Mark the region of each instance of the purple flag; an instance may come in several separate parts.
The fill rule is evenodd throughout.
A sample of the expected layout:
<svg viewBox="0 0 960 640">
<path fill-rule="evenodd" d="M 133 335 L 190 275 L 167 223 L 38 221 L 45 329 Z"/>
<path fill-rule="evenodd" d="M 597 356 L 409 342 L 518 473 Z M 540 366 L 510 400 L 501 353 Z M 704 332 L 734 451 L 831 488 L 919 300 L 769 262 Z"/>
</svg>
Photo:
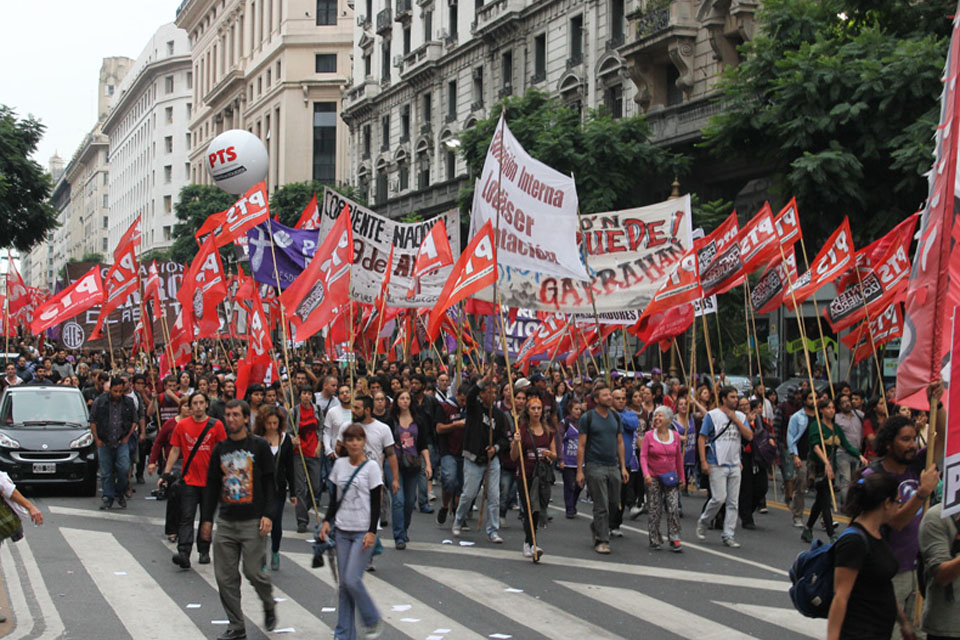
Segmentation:
<svg viewBox="0 0 960 640">
<path fill-rule="evenodd" d="M 282 290 L 289 286 L 305 268 L 312 258 L 317 248 L 319 234 L 319 230 L 301 230 L 292 228 L 271 220 L 254 227 L 247 232 L 249 256 L 252 274 L 255 281 L 272 286 L 279 286 Z M 270 227 L 272 227 L 274 246 L 271 252 Z M 274 270 L 274 251 L 276 255 L 276 274 Z"/>
</svg>

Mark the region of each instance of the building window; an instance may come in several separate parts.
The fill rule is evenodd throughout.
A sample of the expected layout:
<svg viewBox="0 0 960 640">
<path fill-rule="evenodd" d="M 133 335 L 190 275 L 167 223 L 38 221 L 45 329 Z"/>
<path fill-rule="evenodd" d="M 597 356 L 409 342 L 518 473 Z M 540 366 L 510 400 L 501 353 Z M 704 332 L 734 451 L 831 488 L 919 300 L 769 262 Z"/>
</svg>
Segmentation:
<svg viewBox="0 0 960 640">
<path fill-rule="evenodd" d="M 172 213 L 173 208 L 172 205 L 172 196 L 168 195 L 163 197 L 164 207 L 164 213 Z"/>
<path fill-rule="evenodd" d="M 192 115 L 192 103 L 187 103 L 186 106 L 186 114 L 188 121 Z"/>
<path fill-rule="evenodd" d="M 259 98 L 262 94 L 263 84 L 262 80 L 263 80 L 262 76 L 258 76 L 257 81 L 257 95 Z"/>
<path fill-rule="evenodd" d="M 266 71 L 266 85 L 268 88 L 271 84 L 271 69 L 268 68 Z"/>
<path fill-rule="evenodd" d="M 677 85 L 680 75 L 678 69 L 672 64 L 666 64 L 666 106 L 672 106 L 682 104 L 683 100 L 683 91 Z"/>
<path fill-rule="evenodd" d="M 337 53 L 329 53 L 327 54 L 315 54 L 315 69 L 316 73 L 335 73 L 337 70 Z"/>
<path fill-rule="evenodd" d="M 483 104 L 483 92 L 484 88 L 483 67 L 479 66 L 473 69 L 473 92 L 474 108 L 480 108 Z"/>
<path fill-rule="evenodd" d="M 368 77 L 372 75 L 372 57 L 368 54 L 364 54 L 363 57 L 364 73 L 364 77 Z"/>
<path fill-rule="evenodd" d="M 101 242 L 102 248 L 101 250 L 105 252 L 106 251 L 108 250 L 108 238 L 104 237 Z"/>
<path fill-rule="evenodd" d="M 321 26 L 326 25 L 337 25 L 337 13 L 338 9 L 337 4 L 337 0 L 317 0 L 317 13 L 316 24 Z"/>
<path fill-rule="evenodd" d="M 399 191 L 406 191 L 409 187 L 409 165 L 404 161 L 399 164 L 399 173 L 398 171 L 399 179 Z"/>
<path fill-rule="evenodd" d="M 108 194 L 104 194 L 102 198 L 102 207 L 106 209 L 107 208 L 109 208 L 109 198 Z"/>
<path fill-rule="evenodd" d="M 418 174 L 417 187 L 419 190 L 423 190 L 429 187 L 429 175 L 430 171 L 429 156 L 426 150 L 423 150 L 418 153 L 418 158 L 417 162 L 418 166 Z"/>
<path fill-rule="evenodd" d="M 173 93 L 174 89 L 174 78 L 173 74 L 165 77 L 165 93 L 168 94 Z"/>
<path fill-rule="evenodd" d="M 278 60 L 276 63 L 276 78 L 279 83 L 281 79 L 281 61 Z M 282 3 L 281 6 L 282 8 Z"/>
<path fill-rule="evenodd" d="M 316 102 L 314 106 L 314 118 L 313 125 L 314 129 L 313 152 L 313 179 L 326 183 L 333 183 L 336 178 L 336 146 L 337 106 L 336 102 Z"/>
<path fill-rule="evenodd" d="M 446 150 L 446 176 L 448 180 L 453 180 L 456 176 L 456 156 L 455 152 L 451 150 Z"/>
<path fill-rule="evenodd" d="M 546 33 L 536 36 L 534 43 L 534 81 L 539 81 L 545 79 L 546 75 Z"/>
<path fill-rule="evenodd" d="M 107 216 L 103 216 L 102 224 L 102 228 L 104 229 L 108 229 L 109 225 L 109 217 Z"/>
<path fill-rule="evenodd" d="M 621 84 L 616 84 L 606 88 L 604 92 L 604 105 L 610 115 L 614 118 L 621 118 L 623 115 L 623 93 Z"/>
<path fill-rule="evenodd" d="M 173 107 L 166 107 L 165 110 L 166 123 L 168 124 L 172 124 L 173 122 Z"/>
<path fill-rule="evenodd" d="M 405 26 L 403 29 L 403 55 L 409 54 L 411 50 L 411 30 L 410 26 Z"/>
<path fill-rule="evenodd" d="M 456 119 L 457 113 L 457 84 L 455 80 L 448 81 L 447 102 L 447 121 L 452 121 Z"/>
<path fill-rule="evenodd" d="M 400 116 L 400 141 L 403 142 L 409 140 L 410 132 L 410 105 L 406 104 L 401 107 Z"/>
<path fill-rule="evenodd" d="M 167 41 L 166 45 L 167 49 L 167 55 L 171 56 L 174 55 L 174 45 L 175 45 L 174 41 Z"/>
<path fill-rule="evenodd" d="M 390 127 L 390 118 L 389 113 L 381 117 L 381 151 L 386 151 L 389 149 Z"/>
<path fill-rule="evenodd" d="M 167 136 L 164 138 L 165 152 L 168 153 L 173 153 L 173 136 Z"/>
<path fill-rule="evenodd" d="M 164 183 L 169 185 L 172 181 L 172 165 L 165 165 L 163 170 L 164 172 Z"/>
<path fill-rule="evenodd" d="M 625 0 L 610 0 L 610 20 L 611 46 L 618 46 L 624 42 L 625 28 L 624 30 Z"/>
<path fill-rule="evenodd" d="M 423 11 L 423 19 L 424 41 L 428 42 L 432 40 L 432 21 L 433 11 Z"/>
<path fill-rule="evenodd" d="M 580 64 L 583 59 L 583 14 L 570 18 L 570 25 L 569 30 L 570 38 L 570 42 L 569 46 L 570 54 L 568 65 L 573 65 Z"/>
<path fill-rule="evenodd" d="M 166 225 L 162 227 L 163 239 L 165 241 L 170 241 L 172 237 L 172 231 L 170 225 Z"/>
<path fill-rule="evenodd" d="M 388 194 L 388 177 L 384 169 L 376 176 L 376 194 L 375 196 L 377 204 L 381 204 L 386 202 Z"/>
<path fill-rule="evenodd" d="M 502 57 L 502 83 L 500 96 L 503 97 L 512 93 L 513 67 L 513 62 L 512 51 L 506 51 Z"/>
<path fill-rule="evenodd" d="M 449 33 L 448 38 L 451 40 L 456 40 L 458 32 L 458 7 L 456 2 L 450 2 L 449 7 L 449 18 L 448 31 Z"/>
<path fill-rule="evenodd" d="M 372 130 L 371 125 L 367 124 L 363 127 L 362 139 L 363 151 L 363 159 L 369 159 L 371 155 L 372 141 Z"/>
</svg>

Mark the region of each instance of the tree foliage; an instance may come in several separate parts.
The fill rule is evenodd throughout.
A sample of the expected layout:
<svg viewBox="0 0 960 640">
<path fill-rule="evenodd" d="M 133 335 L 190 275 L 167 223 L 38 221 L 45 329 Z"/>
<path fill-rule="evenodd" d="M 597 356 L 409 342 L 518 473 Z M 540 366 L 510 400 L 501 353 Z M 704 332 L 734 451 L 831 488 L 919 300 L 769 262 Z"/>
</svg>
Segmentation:
<svg viewBox="0 0 960 640">
<path fill-rule="evenodd" d="M 21 120 L 12 109 L 0 104 L 0 247 L 13 247 L 22 252 L 26 252 L 45 237 L 47 233 L 57 227 L 56 212 L 49 200 L 52 189 L 51 180 L 39 164 L 30 158 L 43 134 L 45 127 L 31 116 Z"/>
<path fill-rule="evenodd" d="M 956 7 L 956 0 L 887 0 L 881 3 L 864 0 L 766 0 L 759 16 L 760 26 L 756 39 L 742 46 L 743 63 L 726 71 L 718 87 L 726 108 L 713 118 L 705 133 L 706 145 L 719 156 L 760 161 L 772 168 L 774 187 L 785 200 L 796 194 L 807 236 L 821 240 L 833 230 L 845 214 L 850 216 L 856 245 L 862 245 L 918 209 L 926 194 L 925 172 L 931 167 L 932 135 L 937 122 L 942 85 L 940 79 L 949 42 L 950 18 Z"/>
<path fill-rule="evenodd" d="M 649 142 L 650 128 L 643 116 L 616 119 L 600 110 L 587 112 L 582 119 L 578 111 L 541 91 L 531 89 L 521 96 L 508 98 L 491 108 L 489 116 L 460 134 L 461 151 L 473 176 L 479 176 L 503 107 L 511 131 L 529 154 L 560 172 L 575 175 L 581 212 L 590 213 L 634 207 L 662 200 L 668 196 L 673 179 L 687 167 L 684 158 Z M 460 211 L 469 211 L 473 196 L 473 183 L 459 193 Z"/>
<path fill-rule="evenodd" d="M 312 181 L 289 183 L 278 188 L 270 199 L 270 210 L 272 216 L 279 215 L 279 220 L 283 225 L 294 226 L 315 193 L 322 206 L 323 190 L 325 185 L 344 196 L 366 206 L 366 201 L 359 196 L 359 190 L 349 185 L 328 185 L 316 180 Z"/>
</svg>

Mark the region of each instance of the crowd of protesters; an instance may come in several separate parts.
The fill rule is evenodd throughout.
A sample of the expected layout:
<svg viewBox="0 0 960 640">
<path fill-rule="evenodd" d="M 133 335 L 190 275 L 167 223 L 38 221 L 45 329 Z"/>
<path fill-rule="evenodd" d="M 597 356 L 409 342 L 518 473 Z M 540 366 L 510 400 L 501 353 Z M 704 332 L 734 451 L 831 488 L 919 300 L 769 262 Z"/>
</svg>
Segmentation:
<svg viewBox="0 0 960 640">
<path fill-rule="evenodd" d="M 916 567 L 923 569 L 927 597 L 922 621 L 929 638 L 960 638 L 960 612 L 951 590 L 959 575 L 956 519 L 941 520 L 937 508 L 924 512 L 924 500 L 937 502 L 938 472 L 925 466 L 928 415 L 894 405 L 891 389 L 875 399 L 843 382 L 811 388 L 805 379 L 780 397 L 761 383 L 747 390 L 704 378 L 679 381 L 654 368 L 647 376 L 621 369 L 606 377 L 589 366 L 584 376 L 561 366 L 526 373 L 488 364 L 457 367 L 428 358 L 408 363 L 380 361 L 375 369 L 304 356 L 279 367 L 279 379 L 249 385 L 238 399 L 232 353 L 201 347 L 184 370 L 163 376 L 142 357 L 46 350 L 43 354 L 24 342 L 17 362 L 8 364 L 0 385 L 66 384 L 83 390 L 101 455 L 101 509 L 124 508 L 129 497 L 154 473 L 160 492 L 176 489 L 177 499 L 168 502 L 165 533 L 178 547 L 172 561 L 187 570 L 195 540 L 201 564 L 210 562 L 210 520 L 219 499 L 222 513 L 218 524 L 245 554 L 246 536 L 271 534 L 270 549 L 255 556 L 278 571 L 284 500 L 294 505 L 297 531 L 339 532 L 342 548 L 341 610 L 358 611 L 370 637 L 377 637 L 382 619 L 362 587 L 362 569 L 373 570 L 374 536 L 390 534 L 401 552 L 416 533 L 415 509 L 460 537 L 469 518 L 478 519 L 490 544 L 502 544 L 501 521 L 511 509 L 518 509 L 524 526 L 523 556 L 539 558 L 545 551 L 553 485 L 568 519 L 589 507 L 592 517 L 587 538 L 596 554 L 612 554 L 625 522 L 647 514 L 650 548 L 683 552 L 683 538 L 707 539 L 712 528 L 726 547 L 738 549 L 737 528 L 753 529 L 775 493 L 789 508 L 800 544 L 813 540 L 818 518 L 829 541 L 840 537 L 833 511 L 834 499 L 868 537 L 846 536 L 837 544 L 838 600 L 831 612 L 830 637 L 861 637 L 850 631 L 872 607 L 887 607 L 870 622 L 912 638 L 909 616 L 917 595 Z M 255 475 L 270 488 L 229 486 L 211 462 L 222 448 L 271 451 L 270 464 Z M 232 527 L 229 514 L 256 493 L 257 526 Z M 707 499 L 689 534 L 682 530 L 684 498 L 704 491 Z M 237 599 L 223 600 L 232 622 L 226 638 L 243 638 Z M 103 440 L 117 418 L 126 437 Z M 263 575 L 247 574 L 267 603 Z M 933 384 L 929 393 L 935 407 L 943 389 Z M 934 460 L 942 460 L 942 440 L 937 439 Z M 235 570 L 223 575 L 224 585 L 233 585 Z M 343 621 L 345 635 L 356 631 Z"/>
</svg>

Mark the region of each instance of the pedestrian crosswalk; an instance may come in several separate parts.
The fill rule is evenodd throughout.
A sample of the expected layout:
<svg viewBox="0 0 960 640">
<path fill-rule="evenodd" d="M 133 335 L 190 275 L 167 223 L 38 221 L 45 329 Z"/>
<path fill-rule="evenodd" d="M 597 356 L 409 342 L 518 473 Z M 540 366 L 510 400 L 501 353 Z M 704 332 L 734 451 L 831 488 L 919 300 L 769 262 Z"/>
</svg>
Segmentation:
<svg viewBox="0 0 960 640">
<path fill-rule="evenodd" d="M 386 539 L 387 555 L 377 559 L 378 572 L 365 574 L 364 582 L 388 626 L 383 637 L 438 640 L 480 640 L 484 638 L 593 638 L 611 640 L 638 638 L 696 638 L 700 640 L 823 637 L 825 622 L 803 618 L 789 604 L 786 579 L 753 569 L 736 576 L 703 562 L 704 569 L 676 568 L 621 554 L 602 559 L 549 554 L 536 566 L 512 548 L 413 540 L 404 552 L 395 551 Z M 82 574 L 89 585 L 85 606 L 134 640 L 212 638 L 225 629 L 213 566 L 194 563 L 191 571 L 179 571 L 168 560 L 174 549 L 156 530 L 162 519 L 118 512 L 103 514 L 83 508 L 51 506 L 48 511 L 63 521 L 16 544 L 0 546 L 0 604 L 7 600 L 15 615 L 12 639 L 82 637 L 73 631 L 56 572 L 42 571 L 37 559 L 48 558 L 45 545 L 57 544 L 61 573 Z M 289 531 L 284 540 L 280 571 L 273 574 L 282 637 L 331 637 L 336 623 L 337 587 L 328 568 L 312 569 L 312 555 L 303 535 Z M 242 594 L 249 638 L 274 637 L 263 626 L 262 610 L 256 595 L 244 579 Z"/>
</svg>

